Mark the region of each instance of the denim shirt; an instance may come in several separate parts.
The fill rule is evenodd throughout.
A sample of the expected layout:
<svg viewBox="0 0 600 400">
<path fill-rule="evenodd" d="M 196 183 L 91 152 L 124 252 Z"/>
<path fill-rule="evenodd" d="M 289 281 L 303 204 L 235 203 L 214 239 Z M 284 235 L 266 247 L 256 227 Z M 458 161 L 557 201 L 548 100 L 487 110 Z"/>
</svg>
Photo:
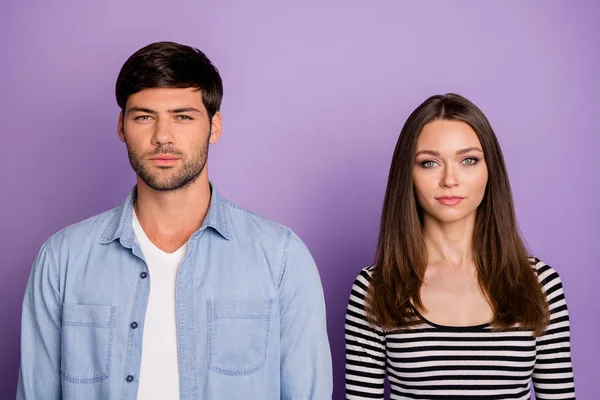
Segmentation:
<svg viewBox="0 0 600 400">
<path fill-rule="evenodd" d="M 202 227 L 190 237 L 187 254 L 178 271 L 176 289 L 176 323 L 181 400 L 252 399 L 332 399 L 332 365 L 326 327 L 324 298 L 317 268 L 307 248 L 295 234 L 287 228 L 236 206 L 222 198 L 213 189 L 208 212 Z M 121 206 L 64 229 L 51 237 L 44 243 L 36 259 L 27 285 L 23 306 L 21 355 L 17 399 L 105 400 L 137 399 L 145 314 L 152 280 L 132 227 L 133 204 L 136 194 L 135 187 Z"/>
</svg>

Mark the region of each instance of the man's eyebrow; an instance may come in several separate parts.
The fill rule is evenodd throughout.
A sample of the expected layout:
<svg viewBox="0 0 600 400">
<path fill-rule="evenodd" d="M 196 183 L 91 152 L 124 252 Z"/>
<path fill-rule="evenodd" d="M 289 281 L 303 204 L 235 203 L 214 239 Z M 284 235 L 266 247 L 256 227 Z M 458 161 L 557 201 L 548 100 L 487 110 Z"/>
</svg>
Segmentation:
<svg viewBox="0 0 600 400">
<path fill-rule="evenodd" d="M 171 109 L 167 112 L 173 114 L 189 112 L 202 114 L 202 111 L 199 110 L 193 107 L 179 107 L 181 108 Z M 129 113 L 134 112 L 138 112 L 152 114 L 154 115 L 159 113 L 156 111 L 148 108 L 137 106 L 133 106 L 126 111 Z"/>
<path fill-rule="evenodd" d="M 135 106 L 133 106 L 127 110 L 127 113 L 135 112 L 139 112 L 151 114 L 157 114 L 157 111 L 143 107 Z"/>
<path fill-rule="evenodd" d="M 180 108 L 179 108 L 168 110 L 169 113 L 182 113 L 189 112 L 202 114 L 202 111 L 192 107 L 182 107 Z"/>
</svg>

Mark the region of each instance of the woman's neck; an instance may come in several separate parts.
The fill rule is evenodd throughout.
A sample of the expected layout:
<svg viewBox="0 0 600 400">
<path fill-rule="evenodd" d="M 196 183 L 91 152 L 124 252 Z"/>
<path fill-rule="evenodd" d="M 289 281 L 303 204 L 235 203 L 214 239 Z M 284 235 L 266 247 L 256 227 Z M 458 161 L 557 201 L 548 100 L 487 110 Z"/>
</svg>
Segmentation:
<svg viewBox="0 0 600 400">
<path fill-rule="evenodd" d="M 428 256 L 428 264 L 444 264 L 456 267 L 473 265 L 473 236 L 475 221 L 475 213 L 458 221 L 450 222 L 439 221 L 427 215 L 424 216 L 423 233 Z"/>
</svg>

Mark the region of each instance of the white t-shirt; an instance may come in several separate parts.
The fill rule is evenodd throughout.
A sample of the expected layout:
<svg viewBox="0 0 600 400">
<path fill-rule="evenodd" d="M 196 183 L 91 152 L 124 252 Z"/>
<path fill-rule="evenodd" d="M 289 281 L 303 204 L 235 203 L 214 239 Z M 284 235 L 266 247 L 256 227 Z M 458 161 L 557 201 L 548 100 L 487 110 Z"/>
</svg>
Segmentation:
<svg viewBox="0 0 600 400">
<path fill-rule="evenodd" d="M 187 252 L 187 243 L 173 253 L 166 253 L 154 245 L 144 232 L 134 211 L 133 216 L 133 229 L 148 267 L 150 279 L 150 292 L 144 326 L 141 365 L 139 380 L 138 399 L 143 400 L 150 400 L 179 399 L 179 381 L 176 318 L 176 280 L 179 267 Z"/>
</svg>

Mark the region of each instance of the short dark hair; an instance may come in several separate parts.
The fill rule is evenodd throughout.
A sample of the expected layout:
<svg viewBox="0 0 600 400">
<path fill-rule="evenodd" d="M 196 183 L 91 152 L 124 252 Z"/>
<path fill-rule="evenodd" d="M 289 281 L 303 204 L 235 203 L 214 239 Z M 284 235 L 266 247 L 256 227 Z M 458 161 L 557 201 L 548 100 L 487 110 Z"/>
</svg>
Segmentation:
<svg viewBox="0 0 600 400">
<path fill-rule="evenodd" d="M 195 48 L 172 42 L 155 42 L 144 47 L 134 53 L 124 64 L 117 79 L 115 92 L 117 103 L 124 112 L 127 101 L 130 96 L 144 89 L 153 88 L 195 88 L 201 92 L 203 103 L 207 110 L 209 119 L 219 110 L 223 94 L 222 80 L 217 69 L 203 52 Z"/>
</svg>

